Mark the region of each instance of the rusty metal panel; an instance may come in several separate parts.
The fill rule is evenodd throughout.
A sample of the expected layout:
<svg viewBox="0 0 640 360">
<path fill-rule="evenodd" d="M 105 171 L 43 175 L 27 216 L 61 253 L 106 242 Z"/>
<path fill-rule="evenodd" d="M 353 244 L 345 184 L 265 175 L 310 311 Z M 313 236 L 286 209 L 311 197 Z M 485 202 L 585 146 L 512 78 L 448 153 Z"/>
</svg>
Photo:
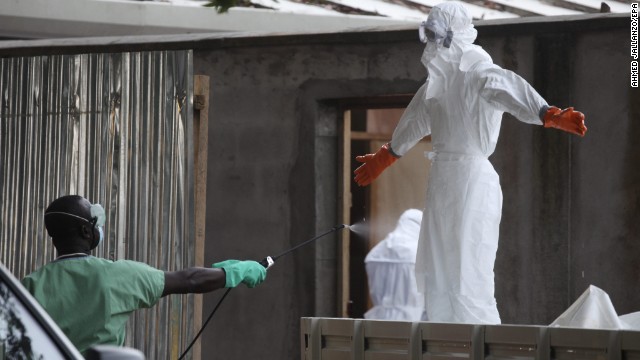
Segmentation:
<svg viewBox="0 0 640 360">
<path fill-rule="evenodd" d="M 0 59 L 0 233 L 0 260 L 19 278 L 52 260 L 56 254 L 44 227 L 43 214 L 50 201 L 65 194 L 78 194 L 103 205 L 107 212 L 104 243 L 94 254 L 105 258 L 138 260 L 164 270 L 175 270 L 194 265 L 192 100 L 193 76 L 192 51 L 160 51 L 131 53 L 63 55 L 5 58 Z M 128 324 L 127 345 L 140 349 L 150 358 L 177 357 L 192 337 L 193 295 L 165 297 L 154 308 L 136 312 Z"/>
</svg>

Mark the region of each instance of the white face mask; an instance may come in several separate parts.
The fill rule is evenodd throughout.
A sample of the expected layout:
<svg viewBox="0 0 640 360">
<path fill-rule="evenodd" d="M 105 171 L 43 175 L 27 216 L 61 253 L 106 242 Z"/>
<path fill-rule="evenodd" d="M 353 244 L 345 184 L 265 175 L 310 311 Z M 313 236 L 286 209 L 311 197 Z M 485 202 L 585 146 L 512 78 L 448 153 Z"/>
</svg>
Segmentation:
<svg viewBox="0 0 640 360">
<path fill-rule="evenodd" d="M 439 49 L 439 47 L 437 43 L 432 41 L 428 41 L 423 52 L 421 59 L 422 64 L 426 67 L 427 67 L 430 62 L 436 57 Z"/>
</svg>

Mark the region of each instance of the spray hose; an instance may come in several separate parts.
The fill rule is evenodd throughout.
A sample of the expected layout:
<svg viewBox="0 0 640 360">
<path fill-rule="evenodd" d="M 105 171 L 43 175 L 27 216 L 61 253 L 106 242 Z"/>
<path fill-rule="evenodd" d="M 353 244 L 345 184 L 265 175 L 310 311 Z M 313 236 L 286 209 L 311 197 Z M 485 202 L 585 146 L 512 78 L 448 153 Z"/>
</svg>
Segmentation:
<svg viewBox="0 0 640 360">
<path fill-rule="evenodd" d="M 325 236 L 344 228 L 349 228 L 349 225 L 343 224 L 336 226 L 325 232 L 295 246 L 276 256 L 268 256 L 261 260 L 259 263 L 267 269 L 274 265 L 276 260 L 283 256 L 288 254 Z M 193 346 L 204 330 L 215 313 L 231 290 L 233 288 L 228 288 L 218 302 L 190 344 L 178 359 L 178 360 L 182 360 Z"/>
</svg>

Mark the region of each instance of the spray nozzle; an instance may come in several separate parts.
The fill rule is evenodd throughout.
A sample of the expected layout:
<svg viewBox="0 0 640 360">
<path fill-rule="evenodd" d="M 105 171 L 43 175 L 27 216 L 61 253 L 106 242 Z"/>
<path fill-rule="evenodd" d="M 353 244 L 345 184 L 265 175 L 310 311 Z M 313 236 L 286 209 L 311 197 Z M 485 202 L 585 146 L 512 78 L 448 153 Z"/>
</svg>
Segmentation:
<svg viewBox="0 0 640 360">
<path fill-rule="evenodd" d="M 267 256 L 259 262 L 265 269 L 269 269 L 275 262 L 271 256 Z"/>
<path fill-rule="evenodd" d="M 340 229 L 346 228 L 349 229 L 350 225 L 344 224 L 340 224 L 342 225 L 339 225 L 333 228 L 332 231 L 336 231 Z"/>
</svg>

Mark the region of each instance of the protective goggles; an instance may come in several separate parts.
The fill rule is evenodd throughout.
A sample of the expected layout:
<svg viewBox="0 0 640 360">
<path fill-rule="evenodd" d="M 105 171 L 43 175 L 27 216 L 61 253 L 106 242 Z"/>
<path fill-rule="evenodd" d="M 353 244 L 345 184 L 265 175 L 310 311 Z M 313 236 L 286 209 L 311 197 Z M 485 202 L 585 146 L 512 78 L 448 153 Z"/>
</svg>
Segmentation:
<svg viewBox="0 0 640 360">
<path fill-rule="evenodd" d="M 104 208 L 99 204 L 92 204 L 90 208 L 90 213 L 93 221 L 95 221 L 95 225 L 99 226 L 103 226 L 105 222 L 106 218 L 106 216 Z"/>
<path fill-rule="evenodd" d="M 453 32 L 450 30 L 445 30 L 445 28 L 433 22 L 429 22 L 428 20 L 421 23 L 419 29 L 419 38 L 422 43 L 433 42 L 440 44 L 445 47 L 449 49 L 453 36 Z"/>
</svg>

